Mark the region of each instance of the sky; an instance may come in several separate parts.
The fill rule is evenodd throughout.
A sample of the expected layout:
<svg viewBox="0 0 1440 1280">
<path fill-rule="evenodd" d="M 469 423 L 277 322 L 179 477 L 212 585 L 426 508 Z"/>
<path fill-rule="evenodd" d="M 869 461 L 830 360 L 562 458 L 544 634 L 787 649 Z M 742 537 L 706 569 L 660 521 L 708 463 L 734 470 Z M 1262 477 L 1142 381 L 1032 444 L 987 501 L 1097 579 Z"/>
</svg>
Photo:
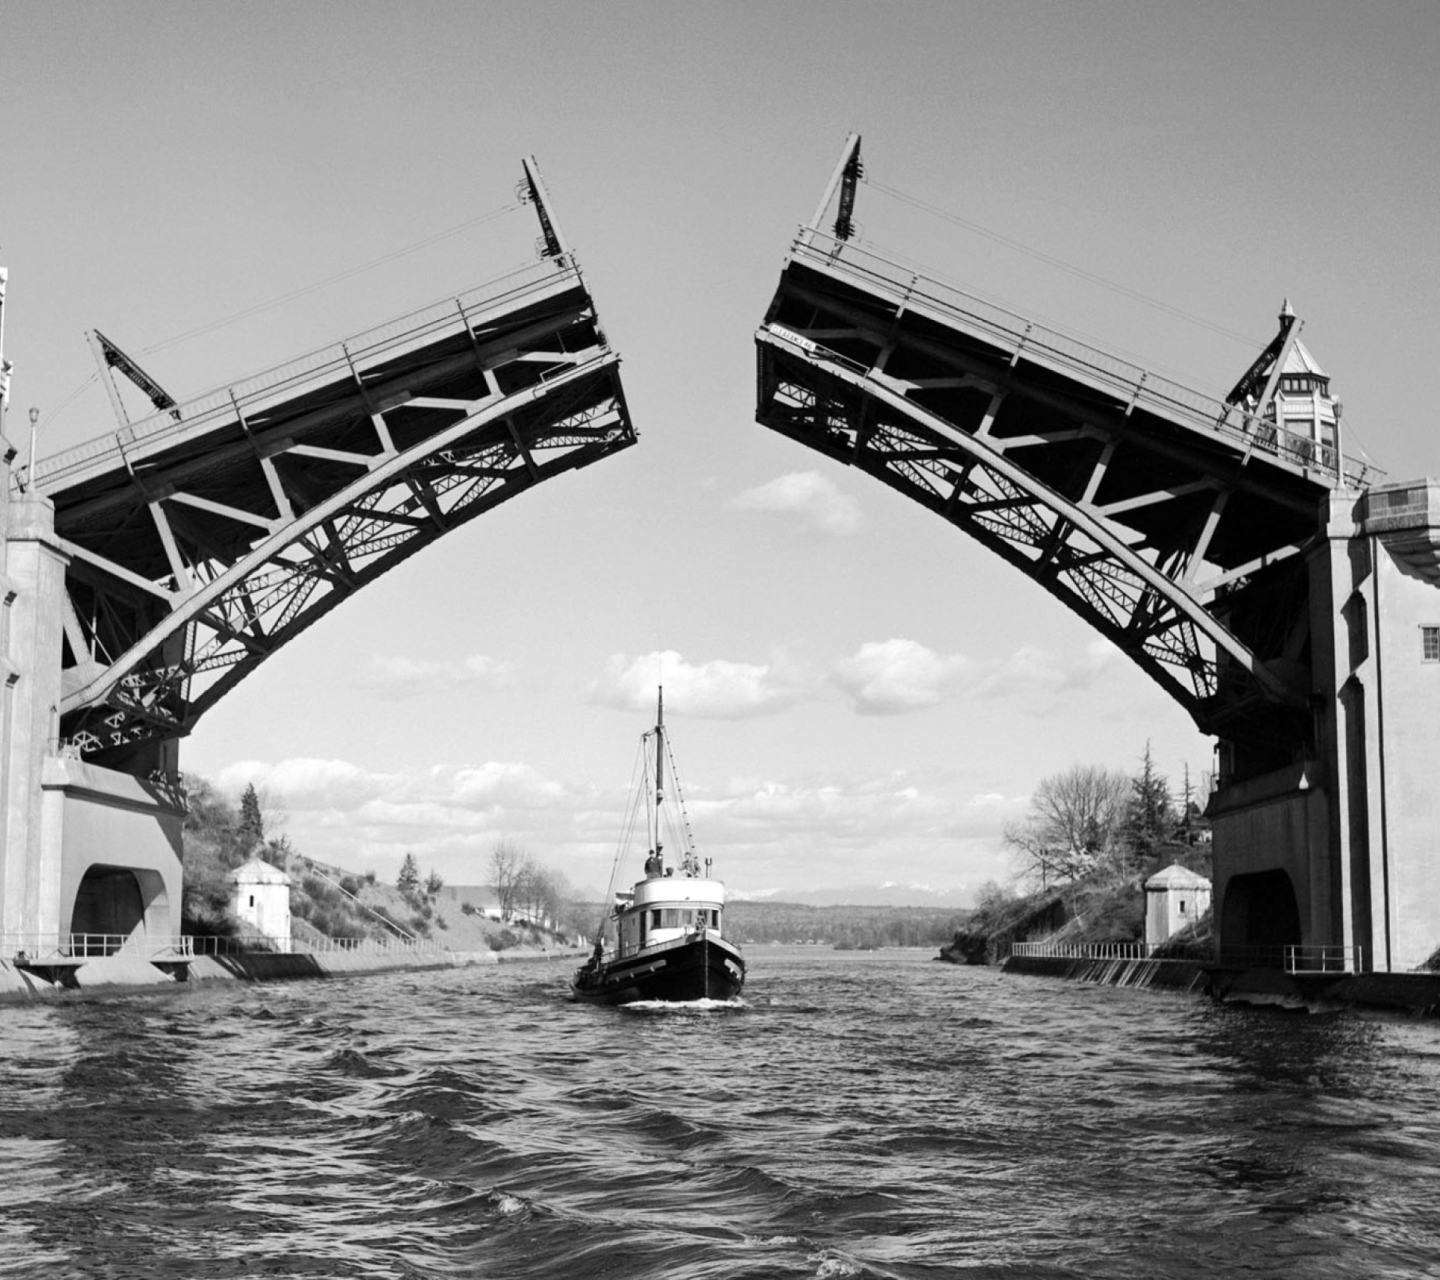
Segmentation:
<svg viewBox="0 0 1440 1280">
<path fill-rule="evenodd" d="M 1286 298 L 1345 407 L 1346 442 L 1399 480 L 1437 472 L 1432 406 L 1440 182 L 1440 9 L 1430 3 L 786 3 L 64 3 L 6 0 L 0 7 L 0 263 L 10 270 L 4 341 L 15 367 L 9 433 L 25 457 L 33 405 L 42 457 L 115 428 L 83 332 L 98 326 L 181 401 L 472 285 L 531 258 L 538 227 L 516 200 L 522 157 L 534 154 L 621 365 L 639 445 L 504 504 L 395 569 L 272 657 L 206 716 L 181 747 L 181 766 L 235 796 L 253 781 L 272 826 L 308 855 L 392 880 L 407 852 L 452 884 L 483 882 L 496 841 L 509 840 L 590 893 L 609 882 L 637 743 L 661 680 L 694 835 L 734 893 L 900 884 L 964 896 L 1015 871 L 1001 837 L 1040 780 L 1080 762 L 1135 772 L 1146 748 L 1175 789 L 1211 769 L 1213 746 L 1151 680 L 1034 583 L 902 496 L 755 424 L 754 339 L 794 233 L 811 216 L 850 131 L 862 134 L 866 174 L 855 208 L 861 242 L 1221 396 L 1271 337 Z"/>
</svg>

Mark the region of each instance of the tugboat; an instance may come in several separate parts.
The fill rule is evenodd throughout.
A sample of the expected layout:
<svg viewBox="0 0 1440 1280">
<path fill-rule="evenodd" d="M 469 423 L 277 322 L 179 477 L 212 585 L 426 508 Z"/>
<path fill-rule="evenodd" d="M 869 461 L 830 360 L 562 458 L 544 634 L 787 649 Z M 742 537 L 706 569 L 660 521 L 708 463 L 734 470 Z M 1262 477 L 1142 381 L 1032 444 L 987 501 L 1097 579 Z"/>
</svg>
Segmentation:
<svg viewBox="0 0 1440 1280">
<path fill-rule="evenodd" d="M 723 937 L 724 885 L 710 875 L 711 860 L 705 859 L 703 871 L 693 845 L 663 722 L 663 688 L 658 695 L 656 725 L 641 736 L 640 784 L 626 823 L 632 831 L 644 811 L 648 850 L 642 878 L 629 891 L 617 893 L 598 932 L 591 958 L 572 976 L 572 997 L 579 1002 L 620 1005 L 644 1001 L 680 1002 L 734 1000 L 744 987 L 745 963 L 740 949 Z M 671 835 L 682 850 L 678 865 L 667 864 L 661 835 Z M 676 805 L 667 807 L 665 775 L 667 760 L 676 795 Z M 630 843 L 622 836 L 616 871 Z"/>
</svg>

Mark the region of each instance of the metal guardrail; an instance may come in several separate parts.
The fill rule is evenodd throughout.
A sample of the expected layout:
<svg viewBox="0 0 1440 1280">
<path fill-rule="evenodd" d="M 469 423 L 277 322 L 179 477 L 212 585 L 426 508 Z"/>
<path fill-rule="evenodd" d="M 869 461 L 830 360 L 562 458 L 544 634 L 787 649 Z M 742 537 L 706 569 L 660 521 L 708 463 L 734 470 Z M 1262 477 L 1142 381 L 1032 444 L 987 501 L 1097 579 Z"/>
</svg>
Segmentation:
<svg viewBox="0 0 1440 1280">
<path fill-rule="evenodd" d="M 1221 946 L 1218 959 L 1223 967 L 1279 968 L 1287 973 L 1299 975 L 1338 975 L 1363 972 L 1363 947 L 1356 945 L 1318 945 L 1279 944 L 1260 946 Z"/>
<path fill-rule="evenodd" d="M 1085 960 L 1149 960 L 1156 949 L 1144 943 L 1118 943 L 1086 944 L 1039 942 L 1019 942 L 1012 944 L 1011 954 L 1021 956 L 1033 956 Z"/>
<path fill-rule="evenodd" d="M 792 245 L 791 259 L 814 262 L 835 274 L 847 275 L 869 289 L 892 297 L 909 307 L 922 306 L 1014 354 L 1045 363 L 1113 393 L 1129 405 L 1147 407 L 1172 420 L 1227 438 L 1247 452 L 1254 450 L 1362 486 L 1378 475 L 1378 469 L 1362 459 L 1344 458 L 1342 463 L 1334 447 L 1291 431 L 1207 393 L 1152 372 L 1043 323 L 1032 320 L 817 229 L 805 227 Z M 815 350 L 833 354 L 815 343 Z"/>
<path fill-rule="evenodd" d="M 320 938 L 306 941 L 272 938 L 264 935 L 210 936 L 178 935 L 61 933 L 0 933 L 0 960 L 32 964 L 79 963 L 89 959 L 113 956 L 128 956 L 147 960 L 190 959 L 199 956 L 234 956 L 259 953 L 380 955 L 439 954 L 447 949 L 435 939 L 387 939 L 364 937 Z"/>
<path fill-rule="evenodd" d="M 351 379 L 357 372 L 432 342 L 463 325 L 474 328 L 489 314 L 500 314 L 564 281 L 567 288 L 580 279 L 578 268 L 567 258 L 560 268 L 551 259 L 517 268 L 464 292 L 175 406 L 182 420 L 176 421 L 170 408 L 35 463 L 33 474 L 25 467 L 11 473 L 12 493 L 32 487 L 53 491 L 124 464 L 237 420 L 238 416 L 256 416 L 273 406 L 340 379 Z"/>
<path fill-rule="evenodd" d="M 1150 944 L 1139 942 L 1089 944 L 1039 941 L 1013 943 L 1010 953 L 1016 956 L 1108 961 L 1137 961 L 1176 959 L 1207 962 L 1221 966 L 1278 969 L 1288 974 L 1301 975 L 1349 974 L 1363 972 L 1363 947 L 1347 945 L 1322 945 L 1224 946 L 1219 952 L 1171 943 Z"/>
</svg>

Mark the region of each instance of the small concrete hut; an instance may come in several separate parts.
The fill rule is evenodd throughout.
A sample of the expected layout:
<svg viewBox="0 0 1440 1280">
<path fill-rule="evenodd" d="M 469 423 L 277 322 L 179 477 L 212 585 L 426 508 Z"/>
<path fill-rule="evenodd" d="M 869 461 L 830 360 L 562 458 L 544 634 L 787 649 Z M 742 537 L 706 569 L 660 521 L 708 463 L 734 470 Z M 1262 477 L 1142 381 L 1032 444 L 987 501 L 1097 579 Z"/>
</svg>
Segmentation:
<svg viewBox="0 0 1440 1280">
<path fill-rule="evenodd" d="M 284 871 L 258 858 L 252 858 L 229 874 L 235 885 L 232 907 L 233 914 L 247 931 L 271 940 L 281 950 L 290 950 L 291 918 L 290 900 L 291 878 Z"/>
<path fill-rule="evenodd" d="M 1212 887 L 1209 879 L 1177 863 L 1173 863 L 1151 877 L 1146 883 L 1146 943 L 1151 946 L 1161 943 L 1198 920 L 1211 907 Z"/>
</svg>

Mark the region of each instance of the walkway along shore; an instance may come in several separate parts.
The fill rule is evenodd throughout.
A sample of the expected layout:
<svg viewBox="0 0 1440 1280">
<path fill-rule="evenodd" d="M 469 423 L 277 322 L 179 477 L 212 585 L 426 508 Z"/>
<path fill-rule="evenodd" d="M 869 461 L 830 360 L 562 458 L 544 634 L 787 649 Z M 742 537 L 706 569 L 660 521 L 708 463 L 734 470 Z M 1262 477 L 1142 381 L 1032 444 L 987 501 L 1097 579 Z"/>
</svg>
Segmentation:
<svg viewBox="0 0 1440 1280">
<path fill-rule="evenodd" d="M 1006 973 L 1057 977 L 1100 984 L 1140 988 L 1157 988 L 1208 995 L 1221 1001 L 1312 1012 L 1331 1012 L 1346 1008 L 1376 1009 L 1427 1017 L 1440 1016 L 1440 974 L 1418 973 L 1388 974 L 1371 973 L 1318 975 L 1292 974 L 1270 969 L 1223 968 L 1186 960 L 1085 958 L 1010 955 L 1001 966 Z"/>
<path fill-rule="evenodd" d="M 0 1003 L 152 991 L 231 981 L 267 982 L 359 976 L 404 970 L 419 971 L 514 963 L 572 959 L 581 956 L 584 949 L 516 947 L 504 951 L 390 950 L 370 952 L 338 950 L 273 953 L 260 952 L 153 959 L 131 954 L 89 957 L 82 962 L 34 962 L 0 959 Z"/>
</svg>

